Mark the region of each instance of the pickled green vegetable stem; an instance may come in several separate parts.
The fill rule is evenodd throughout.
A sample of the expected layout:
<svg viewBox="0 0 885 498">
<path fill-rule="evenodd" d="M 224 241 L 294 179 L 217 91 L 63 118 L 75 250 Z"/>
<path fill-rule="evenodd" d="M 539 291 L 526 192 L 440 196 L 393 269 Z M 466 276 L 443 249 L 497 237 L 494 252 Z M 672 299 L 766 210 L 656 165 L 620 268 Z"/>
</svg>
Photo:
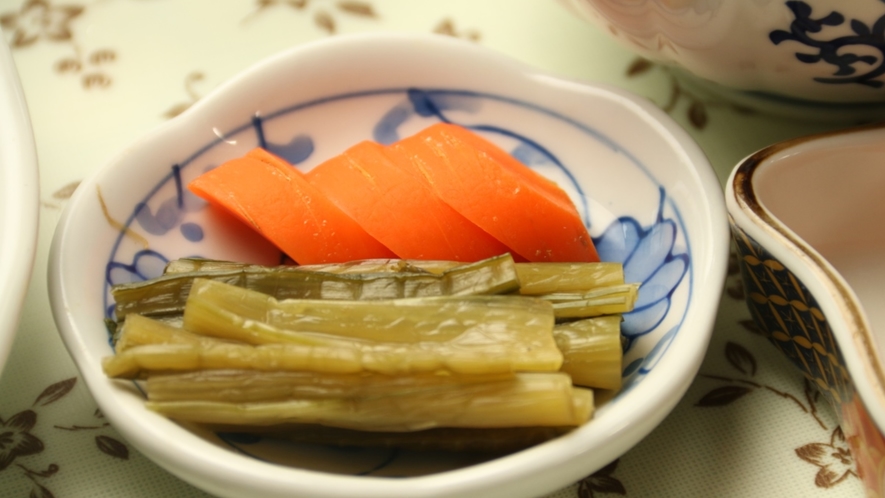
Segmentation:
<svg viewBox="0 0 885 498">
<path fill-rule="evenodd" d="M 207 346 L 229 342 L 207 336 L 192 333 L 179 327 L 172 326 L 165 322 L 151 319 L 132 313 L 123 324 L 119 327 L 118 338 L 115 344 L 115 351 L 119 353 L 136 346 L 152 344 L 182 344 L 200 346 Z"/>
<path fill-rule="evenodd" d="M 371 369 L 379 360 L 364 362 L 357 348 L 326 345 L 315 346 L 295 344 L 258 346 L 231 344 L 197 345 L 188 344 L 151 344 L 131 347 L 112 356 L 103 358 L 102 364 L 105 374 L 113 378 L 144 378 L 153 373 L 213 369 L 240 369 L 306 371 L 337 373 L 356 373 Z"/>
<path fill-rule="evenodd" d="M 623 266 L 619 263 L 604 262 L 592 263 L 573 263 L 522 262 L 514 264 L 520 283 L 520 294 L 533 295 L 561 292 L 580 292 L 599 287 L 624 284 Z M 287 270 L 315 271 L 338 274 L 354 274 L 399 272 L 412 273 L 430 273 L 439 274 L 465 264 L 459 262 L 398 259 L 371 259 L 340 263 L 278 267 Z M 248 268 L 266 268 L 259 265 L 228 261 L 196 258 L 183 258 L 168 262 L 163 274 L 241 270 Z"/>
<path fill-rule="evenodd" d="M 210 344 L 150 344 L 130 347 L 103 360 L 103 368 L 109 377 L 132 378 L 146 377 L 149 373 L 209 369 L 240 369 L 298 371 L 337 373 L 373 372 L 390 375 L 445 371 L 462 374 L 493 374 L 520 371 L 557 371 L 562 363 L 562 356 L 553 339 L 552 326 L 546 336 L 526 337 L 518 333 L 498 334 L 503 341 L 490 340 L 487 328 L 477 327 L 448 341 L 386 342 L 349 338 L 324 334 L 308 334 L 290 331 L 285 333 L 288 342 L 256 345 L 218 342 Z M 246 323 L 230 313 L 221 313 L 251 330 L 263 331 L 268 325 L 250 321 Z"/>
<path fill-rule="evenodd" d="M 319 399 L 302 399 L 276 402 L 236 403 L 192 401 L 147 402 L 148 408 L 177 420 L 214 424 L 267 426 L 281 424 L 306 423 L 361 430 L 402 432 L 444 427 L 484 428 L 491 427 L 576 426 L 588 421 L 593 411 L 593 391 L 574 387 L 569 376 L 562 373 L 517 374 L 512 380 L 462 385 L 445 389 L 413 390 L 381 397 L 366 397 Z"/>
<path fill-rule="evenodd" d="M 564 355 L 564 361 L 560 371 L 568 373 L 576 385 L 613 390 L 620 389 L 622 380 L 622 347 L 620 330 L 621 318 L 618 314 L 598 317 L 558 324 L 554 329 L 554 337 L 557 345 Z"/>
<path fill-rule="evenodd" d="M 509 373 L 480 375 L 454 375 L 446 373 L 430 373 L 392 376 L 368 373 L 346 374 L 333 374 L 299 371 L 215 370 L 200 370 L 181 373 L 151 375 L 145 384 L 147 395 L 151 401 L 214 401 L 238 403 L 247 402 L 288 400 L 302 398 L 329 398 L 376 397 L 417 390 L 448 389 L 470 384 L 512 381 L 514 374 Z"/>
<path fill-rule="evenodd" d="M 507 254 L 475 263 L 460 265 L 438 274 L 425 272 L 417 273 L 396 272 L 376 273 L 333 273 L 299 270 L 297 266 L 262 267 L 249 265 L 234 269 L 202 272 L 172 273 L 147 281 L 115 286 L 112 291 L 115 302 L 115 314 L 119 321 L 131 312 L 151 316 L 173 315 L 182 313 L 186 299 L 195 278 L 204 278 L 259 291 L 281 299 L 289 298 L 362 300 L 449 295 L 494 294 L 514 292 L 520 287 L 512 257 Z"/>
<path fill-rule="evenodd" d="M 184 314 L 183 327 L 196 333 L 258 344 L 281 342 L 301 341 L 305 333 L 327 334 L 369 341 L 392 342 L 456 342 L 474 345 L 501 345 L 505 354 L 510 343 L 521 342 L 527 348 L 540 353 L 555 346 L 551 334 L 554 323 L 553 305 L 544 300 L 514 295 L 490 296 L 454 296 L 365 301 L 294 299 L 278 300 L 266 294 L 210 280 L 197 279 L 193 285 Z"/>
<path fill-rule="evenodd" d="M 296 269 L 303 271 L 315 271 L 339 274 L 354 274 L 399 272 L 408 273 L 441 273 L 466 263 L 451 261 L 433 261 L 398 259 L 367 259 L 341 263 L 317 264 L 293 266 L 281 266 L 281 268 Z M 229 261 L 195 258 L 182 258 L 168 262 L 164 270 L 164 274 L 210 271 L 222 271 L 237 270 L 248 267 L 259 267 L 261 266 Z"/>
<path fill-rule="evenodd" d="M 638 294 L 638 284 L 623 284 L 596 288 L 582 293 L 554 293 L 535 296 L 553 303 L 554 313 L 557 319 L 570 318 L 583 318 L 613 314 L 622 314 L 633 310 Z"/>
<path fill-rule="evenodd" d="M 557 293 L 580 293 L 590 289 L 625 284 L 623 266 L 619 263 L 602 262 L 594 263 L 525 263 L 516 263 L 516 269 L 521 285 L 520 294 L 535 295 Z"/>
</svg>

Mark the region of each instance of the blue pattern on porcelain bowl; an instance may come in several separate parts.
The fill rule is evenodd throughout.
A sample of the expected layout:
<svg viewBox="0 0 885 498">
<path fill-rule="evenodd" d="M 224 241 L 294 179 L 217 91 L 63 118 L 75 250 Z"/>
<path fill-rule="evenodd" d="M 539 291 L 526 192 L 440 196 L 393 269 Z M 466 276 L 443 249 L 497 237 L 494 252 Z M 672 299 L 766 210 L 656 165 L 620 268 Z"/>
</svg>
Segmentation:
<svg viewBox="0 0 885 498">
<path fill-rule="evenodd" d="M 51 258 L 51 299 L 62 336 L 107 418 L 136 446 L 169 470 L 211 492 L 226 496 L 239 494 L 333 496 L 356 484 L 370 496 L 409 496 L 425 485 L 438 495 L 529 496 L 555 490 L 607 464 L 647 434 L 674 407 L 696 373 L 707 346 L 726 268 L 727 229 L 719 184 L 700 150 L 677 125 L 651 104 L 621 91 L 569 82 L 542 75 L 464 42 L 443 37 L 346 36 L 294 50 L 255 67 L 127 151 L 78 190 L 58 227 Z M 278 250 L 241 224 L 210 208 L 186 190 L 187 183 L 203 172 L 260 145 L 307 170 L 364 138 L 387 144 L 441 120 L 474 129 L 561 186 L 572 197 L 604 260 L 623 262 L 628 280 L 642 283 L 636 309 L 624 318 L 625 354 L 624 389 L 600 405 L 592 422 L 568 435 L 521 452 L 493 458 L 487 455 L 422 454 L 373 449 L 358 450 L 299 445 L 239 434 L 212 434 L 195 427 L 184 428 L 144 409 L 142 395 L 135 385 L 105 379 L 97 363 L 112 352 L 101 323 L 111 312 L 110 285 L 158 276 L 167 261 L 186 255 L 274 264 L 285 260 Z M 226 486 L 212 480 L 217 475 L 227 475 Z"/>
<path fill-rule="evenodd" d="M 776 29 L 769 33 L 769 37 L 774 46 L 789 41 L 795 41 L 805 46 L 794 53 L 797 60 L 806 64 L 817 64 L 823 62 L 832 66 L 832 76 L 815 76 L 814 81 L 825 84 L 856 84 L 868 86 L 872 88 L 882 88 L 885 84 L 880 78 L 885 72 L 885 23 L 885 12 L 869 24 L 860 19 L 852 19 L 848 21 L 840 11 L 833 10 L 816 18 L 813 7 L 804 1 L 787 1 L 785 4 L 793 14 L 794 19 L 789 26 L 789 30 Z M 840 27 L 847 22 L 852 32 L 844 35 L 821 39 L 815 36 L 828 27 Z"/>
<path fill-rule="evenodd" d="M 791 269 L 735 224 L 732 229 L 740 265 L 741 274 L 750 313 L 762 333 L 836 406 L 852 398 L 854 389 L 851 385 L 844 358 L 838 346 L 829 323 L 823 314 L 817 298 L 796 275 Z"/>
<path fill-rule="evenodd" d="M 826 119 L 851 119 L 881 116 L 885 110 L 885 3 L 879 0 L 848 2 L 836 0 L 781 0 L 761 2 L 735 2 L 716 0 L 559 0 L 564 5 L 595 24 L 633 51 L 647 58 L 674 67 L 684 83 L 695 91 L 714 94 L 762 112 Z"/>
</svg>

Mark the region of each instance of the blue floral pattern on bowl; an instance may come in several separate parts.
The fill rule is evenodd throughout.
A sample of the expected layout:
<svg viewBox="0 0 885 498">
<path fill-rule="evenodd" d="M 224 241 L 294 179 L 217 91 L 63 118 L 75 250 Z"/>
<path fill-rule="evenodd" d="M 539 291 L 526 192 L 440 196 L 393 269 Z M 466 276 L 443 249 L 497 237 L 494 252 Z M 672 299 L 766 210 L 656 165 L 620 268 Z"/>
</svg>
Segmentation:
<svg viewBox="0 0 885 498">
<path fill-rule="evenodd" d="M 623 263 L 627 280 L 641 284 L 636 310 L 624 316 L 625 361 L 623 394 L 651 371 L 680 331 L 692 290 L 692 258 L 680 212 L 665 190 L 637 158 L 599 131 L 539 105 L 499 95 L 450 89 L 394 88 L 330 96 L 278 110 L 265 116 L 249 116 L 235 129 L 218 134 L 219 139 L 197 146 L 194 153 L 177 164 L 170 164 L 168 172 L 135 207 L 121 226 L 107 262 L 105 272 L 105 316 L 111 317 L 113 310 L 109 289 L 116 284 L 144 280 L 161 275 L 165 263 L 177 257 L 190 256 L 225 258 L 211 238 L 215 230 L 204 216 L 207 204 L 186 190 L 186 179 L 219 164 L 220 160 L 208 159 L 214 150 L 227 143 L 238 142 L 261 146 L 299 166 L 317 160 L 318 150 L 327 147 L 329 130 L 310 130 L 308 115 L 329 106 L 371 103 L 375 113 L 363 137 L 388 144 L 436 121 L 455 123 L 477 131 L 503 146 L 524 163 L 558 182 L 572 197 L 604 260 Z M 605 206 L 595 203 L 578 174 L 580 167 L 562 160 L 555 149 L 541 137 L 527 136 L 493 113 L 483 112 L 486 107 L 503 109 L 524 119 L 546 119 L 624 156 L 644 180 L 642 187 L 655 194 L 656 202 L 648 212 L 623 214 L 609 212 Z M 397 472 L 397 452 L 375 450 L 354 455 L 330 449 L 338 459 L 359 461 L 341 471 L 356 474 Z M 240 452 L 262 459 L 275 459 L 263 439 L 235 434 L 218 434 L 224 442 Z M 668 318 L 666 332 L 651 335 Z M 311 464 L 295 457 L 296 465 L 310 469 Z M 277 251 L 274 257 L 278 263 L 286 259 Z M 640 348 L 634 347 L 642 341 L 655 341 Z"/>
<path fill-rule="evenodd" d="M 809 53 L 804 51 L 796 52 L 795 56 L 799 61 L 808 64 L 826 63 L 836 67 L 832 77 L 814 77 L 815 81 L 828 84 L 849 84 L 854 83 L 880 89 L 885 83 L 878 78 L 885 73 L 885 7 L 882 15 L 869 24 L 859 19 L 850 19 L 849 24 L 852 34 L 825 40 L 816 39 L 813 35 L 819 33 L 827 27 L 842 26 L 846 21 L 845 16 L 836 10 L 819 17 L 815 17 L 811 6 L 802 1 L 787 1 L 786 5 L 795 16 L 788 30 L 774 30 L 769 35 L 771 42 L 777 45 L 789 40 L 798 42 L 817 52 Z M 876 52 L 878 55 L 869 55 L 870 51 Z"/>
</svg>

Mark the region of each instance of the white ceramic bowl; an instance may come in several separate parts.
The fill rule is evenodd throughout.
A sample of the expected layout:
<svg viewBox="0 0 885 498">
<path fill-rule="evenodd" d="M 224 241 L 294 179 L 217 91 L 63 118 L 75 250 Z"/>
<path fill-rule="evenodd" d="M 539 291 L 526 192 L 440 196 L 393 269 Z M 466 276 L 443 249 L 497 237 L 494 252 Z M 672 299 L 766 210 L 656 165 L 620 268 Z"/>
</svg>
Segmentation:
<svg viewBox="0 0 885 498">
<path fill-rule="evenodd" d="M 32 270 L 36 248 L 39 206 L 39 189 L 38 166 L 33 133 L 26 103 L 12 56 L 4 40 L 0 38 L 0 129 L 3 133 L 0 137 L 0 283 L 0 360 L 1 374 L 13 343 Z"/>
<path fill-rule="evenodd" d="M 764 111 L 825 117 L 871 116 L 885 114 L 885 62 L 882 39 L 885 22 L 885 4 L 876 1 L 848 2 L 837 0 L 776 0 L 754 1 L 698 0 L 558 0 L 563 4 L 639 54 L 649 59 L 680 68 L 708 83 L 704 88 Z"/>
<path fill-rule="evenodd" d="M 794 139 L 770 146 L 746 158 L 734 169 L 727 185 L 726 201 L 738 250 L 748 306 L 761 331 L 786 355 L 825 396 L 841 420 L 841 426 L 869 496 L 885 496 L 885 346 L 885 287 L 885 202 L 881 201 L 885 180 L 882 158 L 885 154 L 885 126 L 877 125 Z"/>
<path fill-rule="evenodd" d="M 578 84 L 543 75 L 474 44 L 445 37 L 384 34 L 337 37 L 290 50 L 254 66 L 175 119 L 127 149 L 77 189 L 58 226 L 49 258 L 50 298 L 60 333 L 103 413 L 134 446 L 174 474 L 220 496 L 313 497 L 367 496 L 371 497 L 450 496 L 518 497 L 539 495 L 567 485 L 613 461 L 651 431 L 676 404 L 693 379 L 706 350 L 726 270 L 728 233 L 721 188 L 702 152 L 674 122 L 650 103 L 618 90 Z M 167 259 L 189 255 L 272 263 L 279 260 L 279 252 L 211 212 L 181 186 L 207 168 L 261 144 L 306 169 L 364 138 L 386 143 L 443 119 L 474 128 L 562 185 L 574 199 L 605 259 L 626 261 L 627 279 L 644 282 L 636 311 L 626 318 L 627 347 L 623 391 L 600 407 L 593 421 L 565 436 L 517 453 L 485 461 L 451 455 L 394 453 L 384 450 L 350 451 L 280 444 L 265 440 L 190 430 L 144 409 L 142 394 L 130 383 L 108 380 L 101 372 L 100 359 L 112 353 L 103 322 L 110 309 L 109 284 L 156 276 Z"/>
</svg>

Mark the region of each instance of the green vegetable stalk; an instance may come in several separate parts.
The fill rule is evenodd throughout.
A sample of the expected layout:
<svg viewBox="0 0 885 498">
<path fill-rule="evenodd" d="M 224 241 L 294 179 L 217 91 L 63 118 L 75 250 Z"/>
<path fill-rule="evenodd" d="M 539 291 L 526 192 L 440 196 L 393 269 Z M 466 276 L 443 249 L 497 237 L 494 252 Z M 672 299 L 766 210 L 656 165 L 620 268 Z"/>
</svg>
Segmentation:
<svg viewBox="0 0 885 498">
<path fill-rule="evenodd" d="M 304 334 L 328 334 L 362 340 L 386 342 L 442 342 L 457 341 L 464 344 L 508 345 L 518 341 L 541 353 L 552 345 L 553 305 L 544 300 L 514 295 L 492 296 L 454 296 L 365 301 L 294 299 L 279 300 L 266 294 L 210 280 L 199 279 L 194 282 L 183 317 L 184 328 L 200 334 L 257 344 L 290 342 L 290 336 L 300 341 Z"/>
<path fill-rule="evenodd" d="M 399 272 L 369 273 L 332 273 L 302 270 L 295 266 L 264 267 L 249 265 L 231 269 L 168 274 L 147 281 L 115 286 L 112 290 L 117 320 L 122 320 L 130 313 L 154 316 L 181 315 L 194 278 L 209 279 L 265 293 L 280 299 L 294 298 L 340 300 L 367 300 L 450 295 L 499 294 L 518 291 L 519 282 L 513 261 L 509 253 L 475 263 L 460 265 L 438 274 L 423 271 L 419 273 Z"/>
<path fill-rule="evenodd" d="M 210 369 L 239 369 L 301 371 L 336 373 L 372 372 L 390 375 L 444 371 L 462 374 L 493 374 L 520 371 L 556 371 L 561 366 L 562 356 L 552 337 L 552 315 L 548 310 L 548 318 L 526 324 L 520 329 L 508 330 L 501 320 L 487 323 L 464 323 L 447 330 L 426 328 L 410 342 L 402 340 L 397 342 L 373 340 L 369 332 L 360 337 L 283 330 L 262 322 L 242 317 L 228 310 L 185 312 L 195 326 L 191 330 L 198 333 L 209 330 L 228 339 L 246 339 L 250 337 L 262 343 L 257 345 L 221 341 L 208 343 L 183 340 L 176 344 L 146 344 L 129 347 L 104 360 L 103 367 L 108 376 L 124 378 L 140 378 L 156 372 Z M 146 322 L 151 328 L 163 328 L 157 321 L 142 317 L 125 325 L 134 329 Z M 268 343 L 267 337 L 284 338 L 285 342 Z M 205 281 L 208 287 L 225 286 L 217 282 Z M 226 286 L 247 293 L 255 291 Z M 500 296 L 505 300 L 526 298 Z M 502 311 L 492 308 L 492 314 Z"/>
<path fill-rule="evenodd" d="M 613 390 L 620 389 L 622 378 L 622 346 L 620 330 L 621 319 L 620 315 L 610 315 L 557 324 L 554 330 L 554 337 L 557 345 L 564 355 L 564 361 L 560 371 L 568 373 L 576 385 Z"/>
<path fill-rule="evenodd" d="M 550 263 L 546 262 L 528 263 L 516 263 L 516 268 L 520 283 L 520 294 L 537 295 L 556 293 L 582 293 L 594 288 L 620 285 L 625 283 L 623 270 L 623 266 L 619 263 L 602 262 L 594 263 Z"/>
<path fill-rule="evenodd" d="M 153 401 L 212 401 L 236 403 L 289 400 L 303 398 L 335 398 L 376 397 L 420 390 L 446 390 L 472 384 L 512 381 L 515 374 L 507 373 L 480 375 L 455 375 L 445 372 L 424 373 L 391 376 L 364 372 L 349 374 L 333 374 L 302 371 L 216 370 L 199 370 L 180 373 L 171 373 L 151 375 L 144 385 L 149 399 Z"/>
<path fill-rule="evenodd" d="M 301 271 L 314 271 L 337 274 L 353 274 L 402 272 L 402 273 L 433 273 L 438 274 L 464 264 L 459 262 L 451 261 L 433 261 L 398 259 L 367 259 L 341 263 L 337 263 L 302 265 L 296 267 L 288 266 L 280 266 L 287 269 L 296 268 Z M 186 273 L 194 272 L 238 270 L 248 267 L 259 267 L 261 266 L 229 261 L 195 258 L 182 258 L 168 262 L 164 270 L 164 274 Z"/>
<path fill-rule="evenodd" d="M 485 428 L 552 426 L 557 427 L 581 425 L 589 419 L 593 410 L 593 391 L 574 387 L 568 375 L 561 373 L 528 373 L 516 375 L 513 379 L 486 383 L 473 383 L 442 389 L 411 390 L 379 397 L 330 398 L 244 403 L 192 401 L 147 402 L 148 408 L 176 420 L 213 424 L 264 426 L 284 424 L 317 424 L 359 430 L 401 432 L 443 427 Z"/>
</svg>

